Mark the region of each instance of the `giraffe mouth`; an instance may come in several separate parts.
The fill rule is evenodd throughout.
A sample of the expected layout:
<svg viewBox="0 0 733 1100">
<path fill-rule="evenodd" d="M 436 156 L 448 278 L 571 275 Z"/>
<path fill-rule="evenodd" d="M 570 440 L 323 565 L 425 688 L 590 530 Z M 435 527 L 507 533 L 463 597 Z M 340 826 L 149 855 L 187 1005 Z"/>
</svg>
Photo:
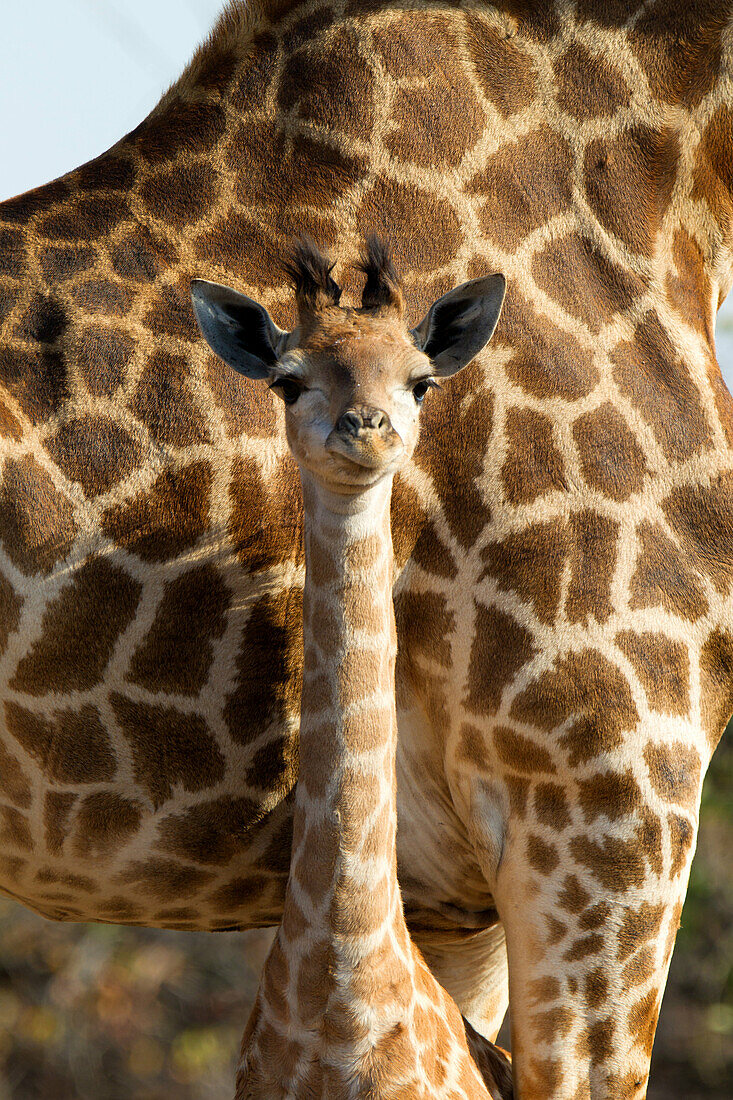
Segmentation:
<svg viewBox="0 0 733 1100">
<path fill-rule="evenodd" d="M 393 437 L 387 440 L 379 439 L 377 447 L 374 440 L 364 441 L 357 440 L 347 441 L 340 434 L 333 432 L 327 441 L 326 448 L 329 454 L 337 456 L 341 459 L 345 459 L 350 465 L 366 470 L 375 471 L 383 469 L 396 461 L 404 449 L 403 445 L 396 432 L 391 433 Z"/>
</svg>

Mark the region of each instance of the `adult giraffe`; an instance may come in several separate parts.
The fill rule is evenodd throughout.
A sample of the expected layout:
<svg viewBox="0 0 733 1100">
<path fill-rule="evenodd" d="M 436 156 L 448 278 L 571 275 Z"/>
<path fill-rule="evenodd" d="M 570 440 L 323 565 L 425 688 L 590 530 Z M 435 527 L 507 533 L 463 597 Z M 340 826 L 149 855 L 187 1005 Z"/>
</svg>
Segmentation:
<svg viewBox="0 0 733 1100">
<path fill-rule="evenodd" d="M 0 764 L 0 873 L 5 892 L 49 916 L 197 928 L 243 927 L 278 922 L 288 866 L 300 655 L 301 511 L 274 398 L 238 386 L 200 344 L 188 298 L 192 276 L 237 283 L 287 324 L 279 262 L 292 235 L 306 230 L 348 262 L 364 232 L 389 228 L 413 320 L 448 286 L 490 271 L 504 271 L 510 288 L 491 354 L 431 398 L 415 460 L 395 488 L 393 528 L 397 560 L 400 876 L 410 928 L 466 1016 L 489 1036 L 497 1029 L 508 996 L 502 925 L 507 931 L 517 1081 L 522 1097 L 642 1096 L 658 1007 L 694 847 L 701 775 L 733 705 L 733 643 L 729 589 L 733 564 L 733 416 L 713 354 L 713 312 L 731 284 L 731 5 L 592 0 L 544 5 L 265 0 L 230 8 L 190 67 L 147 120 L 103 157 L 46 187 L 0 206 L 0 277 L 3 480 L 0 492 L 3 724 Z M 453 420 L 452 438 L 431 431 L 431 417 Z"/>
</svg>

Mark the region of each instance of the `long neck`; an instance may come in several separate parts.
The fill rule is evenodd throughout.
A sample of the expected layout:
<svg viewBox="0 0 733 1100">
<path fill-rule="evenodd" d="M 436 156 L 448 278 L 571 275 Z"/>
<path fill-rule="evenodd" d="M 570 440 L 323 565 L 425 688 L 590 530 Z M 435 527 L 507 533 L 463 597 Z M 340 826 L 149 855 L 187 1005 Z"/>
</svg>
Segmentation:
<svg viewBox="0 0 733 1100">
<path fill-rule="evenodd" d="M 404 944 L 406 937 L 396 872 L 396 716 L 394 694 L 396 639 L 392 594 L 391 483 L 382 483 L 349 505 L 325 494 L 304 474 L 306 573 L 304 600 L 304 675 L 302 695 L 299 778 L 297 787 L 292 861 L 280 942 L 287 956 L 300 956 L 299 969 L 315 958 L 330 977 L 327 994 L 323 973 L 312 976 L 325 993 L 321 1011 L 339 1001 L 341 991 L 352 1005 L 365 985 L 380 977 L 380 967 L 394 968 L 390 956 L 395 933 Z"/>
<path fill-rule="evenodd" d="M 301 704 L 301 752 L 296 808 L 297 863 L 303 861 L 310 875 L 320 866 L 331 884 L 322 913 L 329 930 L 336 934 L 364 926 L 365 916 L 372 915 L 374 892 L 393 892 L 396 883 L 395 854 L 396 807 L 395 790 L 396 717 L 394 695 L 396 637 L 392 592 L 393 553 L 390 525 L 391 480 L 383 482 L 348 504 L 325 494 L 305 476 L 304 481 L 306 568 L 304 600 L 304 674 Z"/>
</svg>

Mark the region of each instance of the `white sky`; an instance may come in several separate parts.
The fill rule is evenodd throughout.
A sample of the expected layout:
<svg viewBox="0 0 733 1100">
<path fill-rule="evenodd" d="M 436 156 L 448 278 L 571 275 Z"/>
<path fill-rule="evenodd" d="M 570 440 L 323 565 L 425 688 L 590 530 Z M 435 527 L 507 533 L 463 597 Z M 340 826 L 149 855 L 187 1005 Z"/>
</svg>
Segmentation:
<svg viewBox="0 0 733 1100">
<path fill-rule="evenodd" d="M 177 76 L 213 23 L 225 0 L 0 0 L 2 23 L 0 51 L 0 200 L 52 179 L 105 150 L 146 115 Z"/>
<path fill-rule="evenodd" d="M 224 0 L 0 0 L 2 32 L 0 39 L 0 201 L 56 177 L 102 152 L 141 121 L 182 69 L 224 5 Z M 720 314 L 725 323 L 718 330 L 718 356 L 729 387 L 733 388 L 733 294 Z"/>
</svg>

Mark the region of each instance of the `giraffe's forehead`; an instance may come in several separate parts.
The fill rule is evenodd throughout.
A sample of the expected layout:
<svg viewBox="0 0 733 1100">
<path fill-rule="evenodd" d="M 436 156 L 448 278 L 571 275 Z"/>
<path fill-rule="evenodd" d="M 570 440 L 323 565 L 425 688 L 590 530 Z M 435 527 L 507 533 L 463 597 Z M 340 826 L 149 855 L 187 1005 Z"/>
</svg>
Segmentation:
<svg viewBox="0 0 733 1100">
<path fill-rule="evenodd" d="M 327 371 L 334 382 L 346 384 L 356 381 L 388 381 L 392 375 L 401 375 L 425 358 L 415 345 L 404 322 L 393 314 L 381 316 L 355 310 L 334 310 L 327 313 L 303 338 L 301 348 L 314 368 L 319 371 Z"/>
</svg>

